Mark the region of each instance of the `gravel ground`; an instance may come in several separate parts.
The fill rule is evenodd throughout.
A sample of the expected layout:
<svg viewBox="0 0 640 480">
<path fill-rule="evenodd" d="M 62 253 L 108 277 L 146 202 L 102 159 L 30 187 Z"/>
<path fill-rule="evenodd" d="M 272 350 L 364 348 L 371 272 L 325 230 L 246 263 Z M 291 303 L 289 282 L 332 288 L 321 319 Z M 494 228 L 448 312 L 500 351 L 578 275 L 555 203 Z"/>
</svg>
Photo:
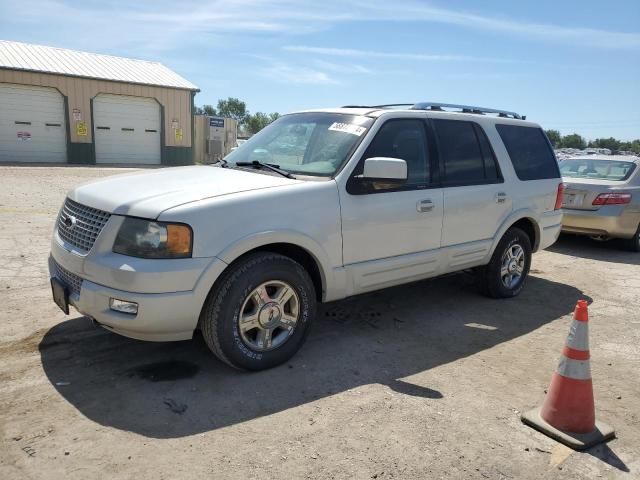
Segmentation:
<svg viewBox="0 0 640 480">
<path fill-rule="evenodd" d="M 480 297 L 467 273 L 426 281 L 324 305 L 305 346 L 289 364 L 261 373 L 240 373 L 212 358 L 199 336 L 192 341 L 159 344 L 129 340 L 95 327 L 74 311 L 68 318 L 51 302 L 46 263 L 52 226 L 65 193 L 74 184 L 127 170 L 84 167 L 0 167 L 0 304 L 0 478 L 135 479 L 216 478 L 408 479 L 413 478 L 527 479 L 640 478 L 640 346 L 640 255 L 620 251 L 615 243 L 601 244 L 573 237 L 564 237 L 549 250 L 535 255 L 532 273 L 524 292 L 516 299 L 497 301 Z M 590 301 L 592 366 L 598 419 L 615 426 L 618 439 L 582 453 L 575 453 L 520 423 L 520 412 L 540 405 L 566 336 L 574 303 L 582 297 Z"/>
</svg>

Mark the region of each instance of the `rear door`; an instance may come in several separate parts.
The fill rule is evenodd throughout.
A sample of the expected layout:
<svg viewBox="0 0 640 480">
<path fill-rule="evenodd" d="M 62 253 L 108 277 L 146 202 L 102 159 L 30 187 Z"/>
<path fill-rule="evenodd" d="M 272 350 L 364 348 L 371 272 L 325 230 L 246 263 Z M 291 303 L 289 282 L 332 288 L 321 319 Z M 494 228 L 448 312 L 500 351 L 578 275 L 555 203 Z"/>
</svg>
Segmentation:
<svg viewBox="0 0 640 480">
<path fill-rule="evenodd" d="M 457 251 L 450 257 L 449 264 L 450 268 L 463 266 L 483 258 L 488 250 L 499 227 L 512 211 L 511 193 L 503 178 L 491 146 L 481 126 L 474 122 L 464 120 L 432 119 L 440 161 L 440 173 L 444 196 L 444 216 L 442 232 L 442 247 L 455 246 Z"/>
</svg>

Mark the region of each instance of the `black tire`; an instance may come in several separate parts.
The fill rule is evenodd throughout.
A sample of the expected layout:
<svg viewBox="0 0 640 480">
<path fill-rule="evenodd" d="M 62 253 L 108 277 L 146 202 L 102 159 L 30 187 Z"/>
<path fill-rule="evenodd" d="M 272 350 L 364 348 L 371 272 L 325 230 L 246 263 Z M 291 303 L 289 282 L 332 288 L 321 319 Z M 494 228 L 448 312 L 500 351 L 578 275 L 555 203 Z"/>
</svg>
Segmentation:
<svg viewBox="0 0 640 480">
<path fill-rule="evenodd" d="M 625 239 L 624 242 L 625 247 L 628 251 L 635 252 L 640 252 L 640 224 L 634 236 L 630 239 Z"/>
<path fill-rule="evenodd" d="M 531 241 L 529 237 L 525 232 L 518 228 L 512 226 L 504 235 L 498 244 L 491 258 L 490 263 L 478 269 L 478 277 L 480 290 L 485 295 L 494 298 L 509 298 L 517 296 L 523 289 L 530 269 L 532 256 Z M 524 252 L 524 265 L 521 276 L 518 281 L 508 288 L 503 282 L 501 272 L 502 264 L 502 260 L 507 250 L 515 245 L 519 245 Z"/>
<path fill-rule="evenodd" d="M 211 350 L 219 359 L 236 368 L 255 371 L 270 368 L 285 362 L 295 354 L 305 341 L 311 323 L 316 315 L 316 299 L 314 285 L 309 275 L 301 265 L 286 256 L 268 252 L 258 252 L 248 255 L 229 268 L 211 291 L 200 316 L 200 325 L 205 342 Z M 255 350 L 242 338 L 239 325 L 240 309 L 251 292 L 261 284 L 274 280 L 285 282 L 292 287 L 299 299 L 299 317 L 293 332 L 282 345 L 272 350 L 264 351 Z"/>
</svg>

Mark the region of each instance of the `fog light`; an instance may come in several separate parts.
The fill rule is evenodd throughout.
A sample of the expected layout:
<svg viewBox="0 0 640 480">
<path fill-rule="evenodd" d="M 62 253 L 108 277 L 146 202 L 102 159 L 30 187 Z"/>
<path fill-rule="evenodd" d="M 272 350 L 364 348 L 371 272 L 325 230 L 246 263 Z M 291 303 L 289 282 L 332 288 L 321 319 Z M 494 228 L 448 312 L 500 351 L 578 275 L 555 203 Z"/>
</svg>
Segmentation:
<svg viewBox="0 0 640 480">
<path fill-rule="evenodd" d="M 130 302 L 121 300 L 114 298 L 110 298 L 109 303 L 110 309 L 123 313 L 129 314 L 136 315 L 138 311 L 138 304 L 134 302 Z"/>
</svg>

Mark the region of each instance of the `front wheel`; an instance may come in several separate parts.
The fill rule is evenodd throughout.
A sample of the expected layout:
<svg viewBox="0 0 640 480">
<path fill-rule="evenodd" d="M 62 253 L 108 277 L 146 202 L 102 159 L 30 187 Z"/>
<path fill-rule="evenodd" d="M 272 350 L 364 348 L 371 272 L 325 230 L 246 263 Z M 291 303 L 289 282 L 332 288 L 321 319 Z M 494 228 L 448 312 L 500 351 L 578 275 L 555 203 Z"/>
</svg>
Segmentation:
<svg viewBox="0 0 640 480">
<path fill-rule="evenodd" d="M 488 265 L 482 267 L 478 270 L 480 286 L 482 293 L 493 298 L 508 298 L 517 296 L 523 289 L 531 264 L 531 242 L 528 235 L 519 228 L 513 227 L 507 231 L 498 244 Z"/>
<path fill-rule="evenodd" d="M 200 317 L 200 326 L 206 343 L 216 356 L 233 367 L 249 370 L 263 370 L 280 364 L 291 358 L 303 344 L 316 311 L 315 289 L 309 275 L 302 266 L 290 258 L 270 252 L 259 252 L 250 255 L 231 266 L 211 292 Z"/>
</svg>

